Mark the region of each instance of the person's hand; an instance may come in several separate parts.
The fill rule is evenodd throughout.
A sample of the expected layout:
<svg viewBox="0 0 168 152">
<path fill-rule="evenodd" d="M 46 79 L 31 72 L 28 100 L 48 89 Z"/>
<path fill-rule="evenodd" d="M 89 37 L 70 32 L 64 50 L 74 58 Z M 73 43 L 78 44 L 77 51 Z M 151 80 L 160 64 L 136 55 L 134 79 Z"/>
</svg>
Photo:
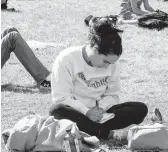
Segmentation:
<svg viewBox="0 0 168 152">
<path fill-rule="evenodd" d="M 96 108 L 101 114 L 105 113 L 105 110 L 103 108 L 97 107 L 95 107 L 92 109 Z"/>
<path fill-rule="evenodd" d="M 95 107 L 89 110 L 88 111 L 86 114 L 87 117 L 91 120 L 95 122 L 98 122 L 102 119 L 104 111 L 103 109 L 98 107 Z"/>
<path fill-rule="evenodd" d="M 117 22 L 119 25 L 125 24 L 123 22 L 123 19 L 119 18 Z"/>
</svg>

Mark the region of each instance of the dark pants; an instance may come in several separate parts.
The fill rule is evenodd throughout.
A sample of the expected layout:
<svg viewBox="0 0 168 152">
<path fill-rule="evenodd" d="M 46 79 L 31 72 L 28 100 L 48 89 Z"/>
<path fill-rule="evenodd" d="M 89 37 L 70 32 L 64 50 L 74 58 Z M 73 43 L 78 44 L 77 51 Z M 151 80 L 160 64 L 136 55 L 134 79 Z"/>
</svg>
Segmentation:
<svg viewBox="0 0 168 152">
<path fill-rule="evenodd" d="M 49 114 L 54 116 L 56 120 L 57 119 L 68 119 L 77 123 L 79 130 L 83 131 L 91 135 L 96 136 L 100 138 L 107 138 L 109 134 L 110 130 L 122 129 L 133 124 L 138 124 L 142 122 L 147 114 L 148 110 L 147 106 L 143 103 L 139 102 L 126 102 L 116 105 L 112 106 L 108 111 L 107 109 L 107 113 L 114 113 L 115 115 L 115 117 L 102 124 L 95 122 L 92 121 L 87 117 L 79 112 L 68 106 L 62 105 L 58 106 L 57 108 L 54 106 L 50 108 L 50 112 Z"/>
<path fill-rule="evenodd" d="M 21 63 L 34 79 L 37 83 L 38 85 L 42 83 L 50 73 L 46 68 L 35 55 L 31 48 L 29 47 L 27 43 L 20 34 L 17 29 L 13 27 L 9 27 L 4 30 L 1 35 L 1 70 L 6 62 L 10 57 L 11 52 L 13 52 L 19 60 Z"/>
</svg>

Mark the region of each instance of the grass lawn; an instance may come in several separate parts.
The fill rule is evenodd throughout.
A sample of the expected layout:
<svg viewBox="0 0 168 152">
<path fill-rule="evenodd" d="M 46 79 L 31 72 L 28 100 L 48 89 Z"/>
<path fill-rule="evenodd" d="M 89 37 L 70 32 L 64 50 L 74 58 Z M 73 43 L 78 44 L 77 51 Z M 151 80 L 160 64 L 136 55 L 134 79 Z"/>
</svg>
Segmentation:
<svg viewBox="0 0 168 152">
<path fill-rule="evenodd" d="M 119 9 L 120 1 L 110 0 L 96 0 L 92 1 L 88 0 L 52 0 L 48 1 L 44 0 L 9 0 L 9 7 L 14 7 L 18 12 L 11 12 L 1 11 L 1 30 L 8 26 L 15 26 L 26 40 L 35 40 L 45 42 L 63 43 L 65 45 L 52 48 L 33 50 L 37 56 L 48 69 L 52 70 L 52 64 L 59 52 L 68 46 L 82 45 L 87 43 L 87 27 L 84 26 L 84 18 L 91 14 L 99 16 L 114 14 L 119 14 Z M 124 52 L 120 60 L 121 64 L 121 82 L 122 90 L 121 101 L 141 101 L 147 104 L 149 108 L 149 113 L 144 122 L 144 123 L 148 123 L 154 108 L 158 107 L 163 114 L 166 121 L 168 121 L 168 28 L 161 31 L 149 30 L 140 28 L 134 25 L 120 25 L 124 32 L 122 35 Z M 51 98 L 50 91 L 40 90 L 34 87 L 34 81 L 17 59 L 12 53 L 10 60 L 6 63 L 1 72 L 1 130 L 13 127 L 14 124 L 21 118 L 32 112 L 43 114 L 47 114 L 48 109 L 51 104 Z M 129 152 L 125 146 L 122 146 L 117 149 L 114 148 L 114 143 L 111 141 L 103 141 L 102 146 L 109 148 L 108 152 Z M 161 10 L 168 11 L 168 2 L 163 2 L 155 0 L 152 0 L 152 6 Z M 6 152 L 2 141 L 2 152 Z"/>
</svg>

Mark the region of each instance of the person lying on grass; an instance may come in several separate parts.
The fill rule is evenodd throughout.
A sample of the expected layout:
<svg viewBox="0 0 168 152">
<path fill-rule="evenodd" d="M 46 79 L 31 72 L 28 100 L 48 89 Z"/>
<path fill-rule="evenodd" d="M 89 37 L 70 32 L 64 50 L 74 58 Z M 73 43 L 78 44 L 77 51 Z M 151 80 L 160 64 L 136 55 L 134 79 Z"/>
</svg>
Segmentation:
<svg viewBox="0 0 168 152">
<path fill-rule="evenodd" d="M 139 18 L 145 15 L 155 13 L 155 9 L 153 9 L 150 5 L 148 0 L 122 0 L 121 3 L 121 9 L 120 13 L 119 22 L 120 24 L 124 24 L 126 23 L 131 24 L 131 23 L 133 24 L 138 22 L 138 18 Z M 143 10 L 142 11 L 141 6 L 143 3 L 144 7 L 145 10 Z"/>
<path fill-rule="evenodd" d="M 147 107 L 144 103 L 140 102 L 135 102 L 133 101 L 129 102 L 121 103 L 119 98 L 120 92 L 120 64 L 118 60 L 122 54 L 122 41 L 120 35 L 119 35 L 122 31 L 114 27 L 109 18 L 99 18 L 94 17 L 90 19 L 88 26 L 89 26 L 89 39 L 90 43 L 87 45 L 72 47 L 66 49 L 59 54 L 56 59 L 53 66 L 51 77 L 51 85 L 52 97 L 53 103 L 49 111 L 49 115 L 53 116 L 57 119 L 68 119 L 77 123 L 77 125 L 81 131 L 83 131 L 91 135 L 104 139 L 108 138 L 112 130 L 122 129 L 133 124 L 138 124 L 142 122 L 146 116 L 148 111 Z M 114 118 L 108 120 L 103 123 L 100 123 L 104 113 L 114 113 Z"/>
<path fill-rule="evenodd" d="M 16 28 L 12 27 L 9 27 L 4 30 L 1 35 L 1 69 L 2 69 L 7 60 L 10 58 L 10 53 L 13 52 L 14 52 L 17 57 L 22 64 L 25 68 L 27 70 L 37 83 L 37 87 L 38 86 L 46 88 L 50 88 L 51 86 L 50 77 L 50 73 L 39 60 L 35 55 L 24 39 L 22 37 Z"/>
</svg>

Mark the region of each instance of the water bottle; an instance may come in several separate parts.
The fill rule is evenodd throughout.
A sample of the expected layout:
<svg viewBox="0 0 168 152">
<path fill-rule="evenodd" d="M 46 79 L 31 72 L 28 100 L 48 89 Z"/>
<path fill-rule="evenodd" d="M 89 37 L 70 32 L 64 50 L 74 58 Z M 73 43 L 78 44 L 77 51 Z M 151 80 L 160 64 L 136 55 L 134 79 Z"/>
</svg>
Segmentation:
<svg viewBox="0 0 168 152">
<path fill-rule="evenodd" d="M 80 152 L 79 146 L 79 142 L 78 139 L 75 134 L 71 133 L 71 130 L 67 130 L 67 134 L 64 138 L 64 147 L 66 152 Z"/>
</svg>

